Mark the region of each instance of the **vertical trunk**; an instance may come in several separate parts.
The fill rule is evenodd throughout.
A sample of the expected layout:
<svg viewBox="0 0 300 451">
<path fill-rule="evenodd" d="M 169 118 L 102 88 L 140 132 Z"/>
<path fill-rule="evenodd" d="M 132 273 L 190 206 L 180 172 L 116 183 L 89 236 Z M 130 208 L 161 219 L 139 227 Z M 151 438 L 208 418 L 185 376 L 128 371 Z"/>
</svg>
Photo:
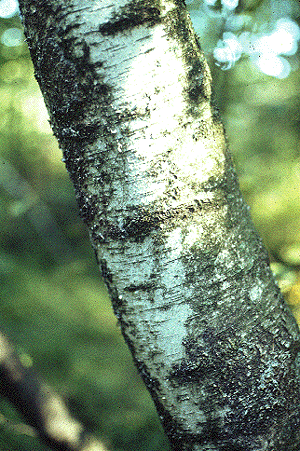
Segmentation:
<svg viewBox="0 0 300 451">
<path fill-rule="evenodd" d="M 48 108 L 54 132 L 64 153 L 67 168 L 74 183 L 82 217 L 89 227 L 92 243 L 126 341 L 142 376 L 154 400 L 166 432 L 175 450 L 297 450 L 300 442 L 298 422 L 300 405 L 299 376 L 294 362 L 299 350 L 299 337 L 297 325 L 288 311 L 270 272 L 267 255 L 253 226 L 239 190 L 219 118 L 211 103 L 211 84 L 210 73 L 194 33 L 183 2 L 179 0 L 117 0 L 113 2 L 88 0 L 20 0 L 25 29 L 37 77 Z"/>
</svg>

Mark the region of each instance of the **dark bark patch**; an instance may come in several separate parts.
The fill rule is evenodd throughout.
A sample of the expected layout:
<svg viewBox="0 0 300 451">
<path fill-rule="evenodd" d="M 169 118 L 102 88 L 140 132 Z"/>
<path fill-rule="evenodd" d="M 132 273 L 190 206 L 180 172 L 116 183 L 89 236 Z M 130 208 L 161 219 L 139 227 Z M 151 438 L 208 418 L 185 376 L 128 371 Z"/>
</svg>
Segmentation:
<svg viewBox="0 0 300 451">
<path fill-rule="evenodd" d="M 258 325 L 249 332 L 248 338 L 241 340 L 238 330 L 233 327 L 220 331 L 212 327 L 206 327 L 198 337 L 189 338 L 184 341 L 187 357 L 181 363 L 174 366 L 169 376 L 171 383 L 187 386 L 192 385 L 194 392 L 199 387 L 198 405 L 208 418 L 206 424 L 200 424 L 203 429 L 202 440 L 212 442 L 219 450 L 244 450 L 259 449 L 260 438 L 263 437 L 271 443 L 276 437 L 274 430 L 282 431 L 282 423 L 288 422 L 287 417 L 292 412 L 299 411 L 298 399 L 299 386 L 291 370 L 291 363 L 294 358 L 294 351 L 291 336 L 287 337 L 284 328 L 280 332 L 278 328 L 272 332 Z M 279 446 L 269 449 L 280 450 Z"/>
<path fill-rule="evenodd" d="M 95 66 L 90 60 L 90 49 L 84 39 L 78 40 L 76 33 L 80 23 L 75 23 L 65 26 L 65 19 L 68 12 L 68 5 L 57 6 L 47 0 L 40 2 L 33 0 L 30 4 L 29 15 L 26 14 L 25 32 L 35 68 L 35 74 L 43 93 L 50 116 L 52 129 L 63 151 L 66 165 L 77 191 L 79 191 L 85 177 L 92 162 L 83 156 L 85 146 L 94 142 L 102 135 L 110 135 L 111 116 L 108 112 L 110 102 L 111 88 L 97 75 Z M 100 108 L 102 119 L 95 119 Z M 90 214 L 83 211 L 83 216 L 89 220 Z M 106 116 L 110 116 L 110 122 L 106 121 Z M 101 66 L 102 62 L 98 61 L 97 67 Z"/>
<path fill-rule="evenodd" d="M 166 30 L 168 34 L 179 42 L 183 50 L 184 59 L 187 69 L 187 80 L 185 89 L 186 97 L 187 113 L 198 119 L 199 117 L 199 106 L 202 102 L 209 101 L 211 95 L 209 85 L 210 87 L 210 76 L 196 35 L 191 30 L 191 24 L 187 14 L 185 6 L 183 7 L 181 0 L 177 0 L 177 8 L 169 12 L 164 20 L 166 26 Z"/>
<path fill-rule="evenodd" d="M 92 195 L 86 196 L 84 192 L 82 190 L 77 193 L 77 201 L 78 203 L 80 216 L 84 222 L 88 225 L 92 223 L 96 216 L 98 212 L 98 199 L 96 195 Z"/>
<path fill-rule="evenodd" d="M 155 289 L 156 284 L 153 282 L 148 282 L 150 283 L 138 284 L 140 285 L 131 284 L 128 286 L 123 289 L 128 292 L 145 291 L 152 291 L 154 287 Z"/>
<path fill-rule="evenodd" d="M 151 391 L 152 390 L 154 389 L 159 390 L 160 386 L 158 379 L 153 378 L 147 368 L 144 362 L 138 362 L 137 364 L 139 372 L 139 373 L 142 377 L 147 387 L 151 387 Z"/>
<path fill-rule="evenodd" d="M 203 98 L 207 98 L 203 84 L 204 82 L 203 65 L 197 57 L 193 62 L 191 68 L 188 72 L 188 85 L 187 92 L 189 99 L 191 103 L 198 104 Z"/>
<path fill-rule="evenodd" d="M 107 263 L 105 260 L 101 260 L 99 263 L 99 268 L 100 266 L 101 273 L 103 277 L 106 282 L 107 283 L 111 284 L 112 282 L 112 274 L 110 270 L 108 268 Z"/>
<path fill-rule="evenodd" d="M 172 224 L 179 220 L 185 221 L 195 213 L 196 209 L 193 205 L 185 205 L 171 210 L 149 211 L 143 208 L 139 208 L 125 218 L 123 227 L 126 232 L 126 236 L 137 242 L 141 242 L 154 231 L 160 229 L 162 224 L 172 227 Z"/>
<path fill-rule="evenodd" d="M 137 242 L 142 242 L 153 230 L 157 229 L 163 220 L 163 217 L 159 214 L 154 214 L 156 213 L 150 214 L 149 212 L 141 210 L 135 214 L 131 217 L 128 217 L 124 223 L 124 228 L 126 231 L 127 237 L 132 239 Z"/>
<path fill-rule="evenodd" d="M 90 223 L 94 219 L 97 213 L 98 226 L 91 225 L 95 244 L 110 240 L 131 240 L 137 243 L 141 243 L 154 232 L 159 240 L 159 231 L 163 229 L 170 230 L 180 223 L 185 224 L 194 215 L 201 213 L 202 209 L 207 208 L 211 208 L 210 204 L 195 202 L 194 204 L 184 205 L 174 209 L 153 211 L 143 207 L 135 207 L 130 211 L 125 212 L 121 210 L 119 215 L 122 220 L 122 226 L 107 219 L 105 212 L 110 201 L 104 194 L 98 202 L 98 212 L 93 196 L 88 196 L 79 194 L 79 202 L 83 209 L 82 213 L 86 223 Z M 98 186 L 100 187 L 105 183 L 110 183 L 110 177 L 104 173 L 99 176 Z M 86 204 L 93 202 L 90 208 Z M 84 174 L 82 169 L 83 174 L 82 179 L 84 182 Z"/>
<path fill-rule="evenodd" d="M 99 26 L 99 32 L 103 35 L 107 36 L 112 35 L 112 36 L 119 32 L 121 33 L 125 31 L 130 30 L 146 23 L 150 26 L 154 26 L 155 24 L 160 22 L 160 10 L 149 2 L 140 2 L 134 1 L 119 9 L 113 16 L 110 21 Z"/>
</svg>

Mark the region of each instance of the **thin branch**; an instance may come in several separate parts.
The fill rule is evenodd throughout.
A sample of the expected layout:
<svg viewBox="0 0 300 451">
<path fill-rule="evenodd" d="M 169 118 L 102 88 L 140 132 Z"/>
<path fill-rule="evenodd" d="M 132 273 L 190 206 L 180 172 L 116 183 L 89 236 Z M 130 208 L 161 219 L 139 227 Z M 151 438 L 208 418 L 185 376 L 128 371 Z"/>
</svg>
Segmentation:
<svg viewBox="0 0 300 451">
<path fill-rule="evenodd" d="M 12 421 L 0 413 L 0 427 L 16 435 L 25 435 L 29 437 L 37 437 L 38 435 L 35 429 L 35 428 L 32 427 L 24 423 L 16 423 Z"/>
<path fill-rule="evenodd" d="M 71 415 L 62 397 L 53 391 L 54 390 L 40 380 L 31 368 L 26 368 L 23 364 L 6 337 L 0 332 L 0 394 L 8 399 L 23 416 L 29 425 L 28 428 L 34 428 L 41 439 L 49 446 L 55 450 L 64 451 L 106 451 L 107 449 L 102 443 L 87 432 L 82 424 Z"/>
</svg>

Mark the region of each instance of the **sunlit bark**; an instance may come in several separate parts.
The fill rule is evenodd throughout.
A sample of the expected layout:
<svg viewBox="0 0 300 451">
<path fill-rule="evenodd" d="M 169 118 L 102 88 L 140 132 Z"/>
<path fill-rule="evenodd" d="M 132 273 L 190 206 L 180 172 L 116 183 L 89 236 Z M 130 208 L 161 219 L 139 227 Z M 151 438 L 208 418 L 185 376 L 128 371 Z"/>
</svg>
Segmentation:
<svg viewBox="0 0 300 451">
<path fill-rule="evenodd" d="M 250 220 L 248 209 L 241 196 L 218 115 L 212 106 L 210 73 L 199 46 L 183 2 L 171 0 L 102 1 L 88 0 L 21 0 L 20 4 L 27 38 L 39 83 L 49 111 L 53 130 L 63 151 L 66 165 L 74 184 L 82 217 L 89 227 L 92 243 L 126 341 L 142 376 L 154 400 L 165 430 L 174 450 L 298 450 L 300 397 L 298 373 L 294 363 L 299 347 L 299 334 L 295 321 L 287 310 L 269 268 L 267 254 Z"/>
</svg>

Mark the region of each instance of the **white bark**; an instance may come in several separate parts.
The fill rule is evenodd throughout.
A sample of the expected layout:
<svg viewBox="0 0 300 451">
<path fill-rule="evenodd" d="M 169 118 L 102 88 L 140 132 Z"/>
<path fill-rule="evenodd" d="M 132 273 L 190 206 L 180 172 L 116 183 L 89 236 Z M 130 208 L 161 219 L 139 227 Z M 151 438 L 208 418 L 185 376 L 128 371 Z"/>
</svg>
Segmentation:
<svg viewBox="0 0 300 451">
<path fill-rule="evenodd" d="M 88 225 L 93 245 L 126 341 L 142 376 L 152 395 L 172 446 L 177 450 L 275 450 L 298 449 L 300 439 L 297 425 L 299 414 L 299 378 L 294 362 L 299 348 L 298 327 L 287 310 L 269 269 L 267 256 L 249 218 L 248 210 L 241 197 L 224 136 L 223 128 L 211 103 L 211 82 L 209 70 L 198 44 L 183 3 L 173 0 L 102 1 L 62 0 L 21 0 L 20 4 L 36 73 L 49 110 L 53 129 L 63 150 L 67 166 L 75 186 L 82 217 Z"/>
</svg>

